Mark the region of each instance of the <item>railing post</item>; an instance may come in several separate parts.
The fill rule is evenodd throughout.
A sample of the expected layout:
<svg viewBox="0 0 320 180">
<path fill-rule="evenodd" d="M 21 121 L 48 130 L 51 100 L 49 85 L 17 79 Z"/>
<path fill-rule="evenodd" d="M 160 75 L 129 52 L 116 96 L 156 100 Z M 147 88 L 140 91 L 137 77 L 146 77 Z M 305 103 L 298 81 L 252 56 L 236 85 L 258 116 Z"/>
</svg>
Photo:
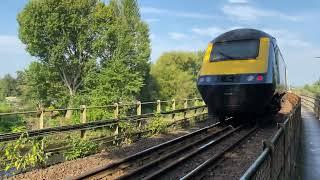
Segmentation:
<svg viewBox="0 0 320 180">
<path fill-rule="evenodd" d="M 188 108 L 188 99 L 185 99 L 184 102 L 184 109 Z"/>
<path fill-rule="evenodd" d="M 43 129 L 44 127 L 44 112 L 45 114 L 44 108 L 41 108 L 41 112 L 39 120 L 39 129 Z"/>
<path fill-rule="evenodd" d="M 176 108 L 176 103 L 175 99 L 172 99 L 172 110 L 174 111 Z"/>
<path fill-rule="evenodd" d="M 141 116 L 142 112 L 141 101 L 138 101 L 137 104 L 137 115 L 140 116 Z M 139 120 L 138 123 L 138 127 L 140 128 L 142 124 L 141 120 Z"/>
<path fill-rule="evenodd" d="M 86 105 L 81 105 L 80 108 L 80 115 L 81 123 L 87 123 L 87 109 Z M 86 130 L 81 130 L 81 138 L 84 138 L 85 136 L 85 134 Z"/>
<path fill-rule="evenodd" d="M 317 110 L 317 118 L 320 119 L 320 103 L 318 99 L 318 97 L 316 100 L 317 104 L 316 102 Z"/>
<path fill-rule="evenodd" d="M 119 118 L 119 104 L 117 103 L 115 103 L 114 106 L 115 107 L 114 112 L 114 118 L 117 119 Z M 115 129 L 114 135 L 118 135 L 119 131 L 119 126 L 117 122 Z"/>
<path fill-rule="evenodd" d="M 141 103 L 139 100 L 137 103 L 137 114 L 138 116 L 142 114 L 142 110 Z"/>
<path fill-rule="evenodd" d="M 194 106 L 198 106 L 198 99 L 195 99 L 194 104 Z"/>
<path fill-rule="evenodd" d="M 119 104 L 117 103 L 115 103 L 114 106 L 115 107 L 114 112 L 114 118 L 117 119 L 119 115 Z"/>
<path fill-rule="evenodd" d="M 155 112 L 160 113 L 161 113 L 161 101 L 159 100 L 157 100 L 157 111 Z"/>
</svg>

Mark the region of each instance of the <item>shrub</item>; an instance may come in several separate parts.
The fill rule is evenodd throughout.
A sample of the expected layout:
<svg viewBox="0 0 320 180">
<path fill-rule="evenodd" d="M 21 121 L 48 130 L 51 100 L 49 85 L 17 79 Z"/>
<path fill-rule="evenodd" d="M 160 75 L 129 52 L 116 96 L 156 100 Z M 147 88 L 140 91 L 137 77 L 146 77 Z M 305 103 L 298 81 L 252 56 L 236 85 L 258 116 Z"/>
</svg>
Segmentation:
<svg viewBox="0 0 320 180">
<path fill-rule="evenodd" d="M 155 117 L 153 120 L 148 123 L 147 128 L 147 129 L 152 131 L 152 133 L 162 133 L 166 132 L 169 124 L 168 121 L 167 121 L 163 118 L 159 117 Z"/>
<path fill-rule="evenodd" d="M 2 159 L 2 161 L 4 161 L 6 171 L 10 169 L 21 170 L 25 169 L 29 167 L 36 167 L 43 164 L 47 158 L 44 152 L 44 150 L 42 146 L 42 140 L 31 138 L 28 137 L 28 134 L 22 134 L 20 138 L 17 141 L 8 143 L 4 149 L 4 150 L 0 152 Z"/>
<path fill-rule="evenodd" d="M 69 144 L 73 147 L 71 149 L 67 150 L 64 154 L 66 160 L 73 160 L 78 158 L 82 158 L 89 155 L 96 153 L 98 149 L 98 144 L 95 143 L 85 139 L 73 139 L 71 143 Z"/>
</svg>

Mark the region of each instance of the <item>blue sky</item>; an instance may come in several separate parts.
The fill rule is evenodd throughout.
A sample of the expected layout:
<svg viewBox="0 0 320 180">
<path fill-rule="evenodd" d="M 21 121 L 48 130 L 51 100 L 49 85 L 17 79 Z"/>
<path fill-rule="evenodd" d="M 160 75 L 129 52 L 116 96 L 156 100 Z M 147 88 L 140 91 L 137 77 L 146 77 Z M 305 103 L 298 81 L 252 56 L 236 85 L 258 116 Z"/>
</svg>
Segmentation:
<svg viewBox="0 0 320 180">
<path fill-rule="evenodd" d="M 271 0 L 267 1 L 249 0 L 156 0 L 138 0 L 142 17 L 150 26 L 150 34 L 152 41 L 152 61 L 155 61 L 163 52 L 173 50 L 189 50 L 193 51 L 205 49 L 209 41 L 221 33 L 236 28 L 244 27 L 261 29 L 271 34 L 277 39 L 288 67 L 289 79 L 292 85 L 301 85 L 315 81 L 320 78 L 320 60 L 313 58 L 320 55 L 320 49 L 319 42 L 320 38 L 318 30 L 320 27 L 318 21 L 320 14 L 318 10 L 320 7 L 320 1 L 316 0 L 303 1 L 299 0 Z M 17 14 L 24 6 L 29 1 L 25 0 L 2 0 L 0 8 L 0 77 L 7 73 L 15 74 L 16 70 L 23 70 L 34 58 L 29 55 L 24 49 L 24 45 L 18 40 L 18 27 L 16 19 Z"/>
</svg>

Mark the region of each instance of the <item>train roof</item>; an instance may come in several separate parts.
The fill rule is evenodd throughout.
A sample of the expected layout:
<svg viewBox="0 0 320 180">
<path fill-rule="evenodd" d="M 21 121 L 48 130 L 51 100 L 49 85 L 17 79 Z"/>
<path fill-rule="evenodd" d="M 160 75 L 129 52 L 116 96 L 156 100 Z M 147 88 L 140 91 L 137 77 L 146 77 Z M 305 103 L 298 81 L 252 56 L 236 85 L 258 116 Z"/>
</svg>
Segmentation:
<svg viewBox="0 0 320 180">
<path fill-rule="evenodd" d="M 214 39 L 211 43 L 223 42 L 228 41 L 242 40 L 249 39 L 259 39 L 263 37 L 274 39 L 272 36 L 262 31 L 254 29 L 236 29 L 224 33 Z"/>
</svg>

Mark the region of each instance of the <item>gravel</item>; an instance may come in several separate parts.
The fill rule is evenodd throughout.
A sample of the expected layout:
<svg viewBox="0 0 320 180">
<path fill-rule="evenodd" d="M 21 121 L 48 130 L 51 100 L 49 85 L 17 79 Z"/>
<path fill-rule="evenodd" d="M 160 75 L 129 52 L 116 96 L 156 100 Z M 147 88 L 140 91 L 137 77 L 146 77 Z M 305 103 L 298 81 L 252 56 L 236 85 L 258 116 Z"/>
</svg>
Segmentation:
<svg viewBox="0 0 320 180">
<path fill-rule="evenodd" d="M 199 129 L 209 125 L 213 123 L 209 121 L 203 121 L 205 122 L 200 122 L 191 127 L 181 129 L 179 128 L 165 134 L 156 135 L 152 137 L 143 139 L 129 145 L 122 146 L 121 148 L 117 148 L 112 150 L 107 150 L 98 154 L 90 156 L 84 158 L 57 164 L 43 169 L 38 169 L 11 177 L 8 179 L 40 179 L 47 180 L 60 179 L 64 179 L 69 176 L 74 176 L 93 168 L 99 167 L 106 164 L 116 161 L 120 159 L 136 153 L 148 148 L 181 136 Z"/>
</svg>

